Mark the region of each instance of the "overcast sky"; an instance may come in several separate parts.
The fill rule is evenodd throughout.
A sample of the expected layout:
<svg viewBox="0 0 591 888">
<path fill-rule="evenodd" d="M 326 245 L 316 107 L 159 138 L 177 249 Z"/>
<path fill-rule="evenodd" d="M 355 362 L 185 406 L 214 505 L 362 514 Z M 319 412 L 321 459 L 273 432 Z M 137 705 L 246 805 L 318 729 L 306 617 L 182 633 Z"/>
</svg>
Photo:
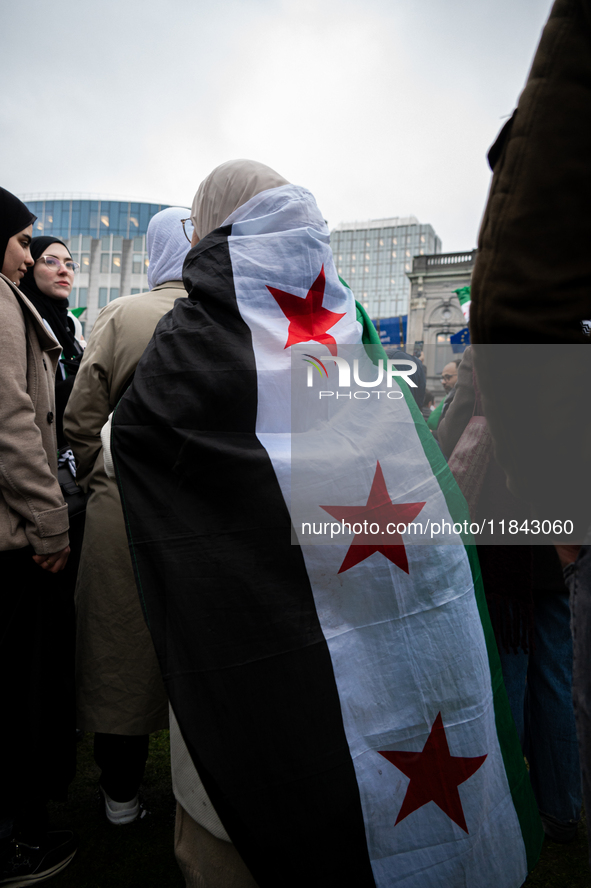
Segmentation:
<svg viewBox="0 0 591 888">
<path fill-rule="evenodd" d="M 490 180 L 485 154 L 521 92 L 551 3 L 547 0 L 224 0 L 216 3 L 199 0 L 57 0 L 19 4 L 2 0 L 0 154 L 3 186 L 15 192 L 97 192 L 189 205 L 200 181 L 221 161 L 244 156 L 265 162 L 292 181 L 311 189 L 331 227 L 339 222 L 411 214 L 436 228 L 446 252 L 473 248 Z"/>
</svg>

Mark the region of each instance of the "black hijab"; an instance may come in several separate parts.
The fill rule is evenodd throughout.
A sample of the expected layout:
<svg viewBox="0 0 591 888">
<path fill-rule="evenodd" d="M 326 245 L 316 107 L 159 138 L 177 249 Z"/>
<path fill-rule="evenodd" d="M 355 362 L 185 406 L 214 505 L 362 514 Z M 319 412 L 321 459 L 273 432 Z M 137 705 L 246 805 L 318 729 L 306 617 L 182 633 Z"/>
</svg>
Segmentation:
<svg viewBox="0 0 591 888">
<path fill-rule="evenodd" d="M 26 206 L 26 205 L 10 192 L 5 189 L 0 187 L 0 270 L 4 263 L 5 254 L 8 243 L 11 237 L 23 230 L 33 223 L 37 218 Z"/>
<path fill-rule="evenodd" d="M 63 358 L 68 359 L 79 359 L 82 353 L 82 349 L 75 337 L 69 321 L 67 312 L 69 303 L 67 299 L 54 299 L 41 292 L 35 280 L 34 273 L 34 265 L 27 270 L 20 284 L 20 288 L 33 304 L 43 319 L 48 323 L 63 349 Z M 32 239 L 31 246 L 31 252 L 33 259 L 37 261 L 52 243 L 57 243 L 67 247 L 60 238 L 49 236 L 40 236 Z"/>
</svg>

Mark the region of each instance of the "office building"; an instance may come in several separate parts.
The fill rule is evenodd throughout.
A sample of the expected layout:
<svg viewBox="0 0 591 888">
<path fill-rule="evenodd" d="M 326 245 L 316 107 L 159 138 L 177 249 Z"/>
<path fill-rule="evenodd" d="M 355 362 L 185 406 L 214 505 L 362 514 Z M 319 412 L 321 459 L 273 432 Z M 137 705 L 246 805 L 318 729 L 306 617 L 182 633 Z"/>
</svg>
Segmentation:
<svg viewBox="0 0 591 888">
<path fill-rule="evenodd" d="M 357 300 L 363 304 L 371 317 L 376 319 L 407 315 L 409 307 L 410 286 L 407 272 L 411 272 L 413 257 L 441 253 L 441 242 L 431 225 L 419 223 L 414 216 L 348 223 L 340 223 L 331 232 L 331 245 L 338 272 L 351 288 Z"/>
<path fill-rule="evenodd" d="M 158 212 L 169 205 L 71 194 L 28 194 L 19 196 L 38 218 L 34 225 L 34 235 L 56 235 L 66 242 L 74 259 L 82 266 L 76 277 L 70 301 L 70 307 L 87 307 L 80 319 L 87 337 L 100 309 L 117 297 L 147 291 L 147 276 L 148 262 L 145 237 L 149 221 Z"/>
</svg>

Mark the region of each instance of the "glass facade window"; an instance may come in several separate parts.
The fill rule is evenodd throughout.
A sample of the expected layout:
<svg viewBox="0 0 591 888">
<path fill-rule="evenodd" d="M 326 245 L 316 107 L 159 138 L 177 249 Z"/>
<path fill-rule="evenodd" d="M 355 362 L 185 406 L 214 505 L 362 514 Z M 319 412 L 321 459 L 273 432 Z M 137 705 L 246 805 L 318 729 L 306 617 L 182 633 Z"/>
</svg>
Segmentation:
<svg viewBox="0 0 591 888">
<path fill-rule="evenodd" d="M 111 273 L 120 274 L 121 272 L 121 253 L 112 253 L 111 269 Z"/>
<path fill-rule="evenodd" d="M 131 203 L 126 201 L 113 201 L 81 199 L 37 200 L 28 200 L 23 196 L 25 203 L 37 217 L 34 229 L 35 235 L 50 234 L 67 239 L 80 235 L 97 238 L 108 232 L 122 238 L 132 238 L 144 234 L 153 215 L 168 205 Z"/>
<path fill-rule="evenodd" d="M 120 288 L 116 287 L 111 287 L 110 290 L 109 301 L 112 301 L 120 296 Z"/>
<path fill-rule="evenodd" d="M 82 253 L 80 261 L 81 268 L 81 272 L 86 272 L 87 274 L 90 270 L 90 253 Z"/>
<path fill-rule="evenodd" d="M 143 237 L 139 236 L 141 237 L 134 237 L 133 240 L 133 249 L 137 251 L 142 251 L 143 249 Z"/>
<path fill-rule="evenodd" d="M 108 293 L 108 288 L 102 286 L 99 290 L 99 300 L 98 302 L 99 308 L 105 307 L 107 303 Z"/>
<path fill-rule="evenodd" d="M 135 295 L 141 292 L 139 288 L 132 288 L 131 291 L 131 295 Z"/>
<path fill-rule="evenodd" d="M 435 253 L 441 250 L 441 245 L 431 226 L 412 222 L 407 225 L 400 225 L 393 219 L 391 224 L 354 228 L 339 227 L 331 232 L 331 243 L 335 257 L 338 261 L 338 273 L 348 279 L 354 291 L 358 287 L 360 299 L 367 299 L 372 317 L 386 317 L 395 312 L 403 314 L 409 311 L 410 284 L 406 272 L 412 269 L 412 257 L 426 253 Z M 402 252 L 398 254 L 397 245 L 402 246 Z M 420 247 L 422 236 L 425 247 Z"/>
<path fill-rule="evenodd" d="M 84 251 L 90 251 L 91 247 L 92 238 L 89 236 L 83 236 L 81 239 L 82 243 L 81 244 L 81 249 Z"/>
<path fill-rule="evenodd" d="M 123 237 L 114 235 L 112 241 L 112 249 L 116 251 L 121 251 L 123 247 Z"/>
<path fill-rule="evenodd" d="M 88 291 L 88 287 L 79 287 L 78 290 L 78 307 L 87 307 Z"/>
<path fill-rule="evenodd" d="M 132 271 L 133 274 L 141 274 L 142 270 L 142 254 L 133 254 Z"/>
<path fill-rule="evenodd" d="M 149 265 L 149 260 L 147 256 L 145 256 L 144 261 L 144 268 L 143 270 L 144 274 L 147 274 Z"/>
<path fill-rule="evenodd" d="M 110 265 L 110 253 L 101 253 L 101 257 L 100 272 L 103 273 L 109 273 Z"/>
</svg>

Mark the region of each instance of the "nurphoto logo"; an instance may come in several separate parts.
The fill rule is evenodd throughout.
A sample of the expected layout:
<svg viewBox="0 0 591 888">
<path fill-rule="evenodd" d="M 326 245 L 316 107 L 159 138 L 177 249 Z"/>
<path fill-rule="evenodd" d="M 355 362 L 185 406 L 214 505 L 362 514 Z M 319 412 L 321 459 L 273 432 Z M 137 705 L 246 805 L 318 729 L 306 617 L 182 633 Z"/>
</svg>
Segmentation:
<svg viewBox="0 0 591 888">
<path fill-rule="evenodd" d="M 417 370 L 417 362 L 407 359 L 379 359 L 377 365 L 371 364 L 377 374 L 375 379 L 361 379 L 359 364 L 359 358 L 354 358 L 353 363 L 353 381 L 361 390 L 346 393 L 332 390 L 319 390 L 319 398 L 335 396 L 351 398 L 352 394 L 357 399 L 369 399 L 373 393 L 379 399 L 381 394 L 392 400 L 403 399 L 403 393 L 397 388 L 393 390 L 393 382 L 396 378 L 404 380 L 410 388 L 418 387 L 411 377 Z M 326 364 L 332 362 L 338 370 L 337 389 L 351 388 L 351 369 L 350 362 L 343 357 L 329 354 L 318 357 L 308 354 L 304 354 L 302 359 L 309 365 L 307 369 L 307 388 L 314 388 L 314 369 L 318 372 L 322 380 L 329 379 L 329 374 Z M 386 389 L 378 390 L 377 387 L 385 383 Z M 373 392 L 366 391 L 374 388 Z"/>
</svg>

